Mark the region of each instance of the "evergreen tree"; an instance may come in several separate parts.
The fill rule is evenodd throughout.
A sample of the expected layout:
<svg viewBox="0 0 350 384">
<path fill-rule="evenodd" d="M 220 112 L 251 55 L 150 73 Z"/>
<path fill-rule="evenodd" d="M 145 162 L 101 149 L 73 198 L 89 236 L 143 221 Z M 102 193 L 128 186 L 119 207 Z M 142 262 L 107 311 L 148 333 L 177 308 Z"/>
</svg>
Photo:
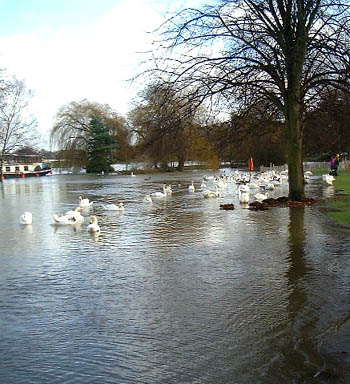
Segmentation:
<svg viewBox="0 0 350 384">
<path fill-rule="evenodd" d="M 90 134 L 88 138 L 88 161 L 86 169 L 87 173 L 108 172 L 111 170 L 111 165 L 113 162 L 112 151 L 118 148 L 118 144 L 110 133 L 109 127 L 104 124 L 103 120 L 99 117 L 94 115 L 91 119 L 89 125 L 90 130 Z"/>
</svg>

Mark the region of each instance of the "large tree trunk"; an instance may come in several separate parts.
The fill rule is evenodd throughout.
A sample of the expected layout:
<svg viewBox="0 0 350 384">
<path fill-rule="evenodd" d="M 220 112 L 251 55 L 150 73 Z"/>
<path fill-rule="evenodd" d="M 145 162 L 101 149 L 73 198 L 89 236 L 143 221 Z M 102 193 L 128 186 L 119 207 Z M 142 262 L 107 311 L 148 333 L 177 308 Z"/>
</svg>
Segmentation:
<svg viewBox="0 0 350 384">
<path fill-rule="evenodd" d="M 0 152 L 0 184 L 3 180 L 3 172 L 4 158 L 4 154 L 3 150 L 1 154 Z"/>
<path fill-rule="evenodd" d="M 178 165 L 177 170 L 179 171 L 183 171 L 184 169 L 185 163 L 185 159 L 181 158 L 179 158 L 178 161 Z"/>
<path fill-rule="evenodd" d="M 304 182 L 302 140 L 302 115 L 300 105 L 297 98 L 293 97 L 288 100 L 286 107 L 286 124 L 288 148 L 288 163 L 289 185 L 289 199 L 296 201 L 302 201 L 305 199 L 304 188 Z"/>
</svg>

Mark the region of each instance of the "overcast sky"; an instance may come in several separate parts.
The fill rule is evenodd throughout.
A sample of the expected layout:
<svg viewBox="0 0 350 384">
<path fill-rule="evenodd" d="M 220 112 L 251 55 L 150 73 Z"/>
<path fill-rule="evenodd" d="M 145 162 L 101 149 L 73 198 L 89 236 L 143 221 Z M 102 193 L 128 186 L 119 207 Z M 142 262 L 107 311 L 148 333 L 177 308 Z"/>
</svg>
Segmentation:
<svg viewBox="0 0 350 384">
<path fill-rule="evenodd" d="M 138 72 L 141 56 L 138 52 L 145 51 L 153 39 L 150 32 L 160 25 L 169 10 L 188 6 L 191 1 L 183 0 L 0 0 L 0 67 L 20 79 L 24 79 L 27 87 L 33 90 L 32 110 L 38 121 L 38 128 L 44 137 L 43 144 L 47 148 L 49 130 L 52 126 L 54 116 L 59 107 L 72 101 L 77 101 L 85 98 L 91 101 L 108 104 L 123 116 L 131 109 L 130 102 L 135 94 L 135 89 L 126 81 Z"/>
</svg>

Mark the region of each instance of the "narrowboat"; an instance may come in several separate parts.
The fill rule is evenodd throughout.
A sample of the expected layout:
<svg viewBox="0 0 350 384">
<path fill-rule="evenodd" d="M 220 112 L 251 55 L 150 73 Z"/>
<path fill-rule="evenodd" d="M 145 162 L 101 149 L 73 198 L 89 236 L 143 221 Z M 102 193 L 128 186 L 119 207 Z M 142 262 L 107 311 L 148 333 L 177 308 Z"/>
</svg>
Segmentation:
<svg viewBox="0 0 350 384">
<path fill-rule="evenodd" d="M 9 155 L 5 155 L 2 170 L 2 179 L 16 178 L 37 177 L 48 175 L 53 173 L 49 163 L 44 162 L 41 156 L 37 155 L 20 155 L 13 154 Z"/>
</svg>

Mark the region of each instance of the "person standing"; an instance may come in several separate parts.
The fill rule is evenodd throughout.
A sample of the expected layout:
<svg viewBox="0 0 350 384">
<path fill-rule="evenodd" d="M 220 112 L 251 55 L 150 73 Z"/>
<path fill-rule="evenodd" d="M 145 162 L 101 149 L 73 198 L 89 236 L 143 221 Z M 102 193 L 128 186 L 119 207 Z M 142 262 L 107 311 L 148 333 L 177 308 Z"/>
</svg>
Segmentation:
<svg viewBox="0 0 350 384">
<path fill-rule="evenodd" d="M 251 156 L 248 161 L 248 169 L 249 171 L 253 171 L 254 170 L 254 166 L 253 159 Z"/>
<path fill-rule="evenodd" d="M 338 171 L 340 160 L 340 156 L 341 155 L 337 154 L 334 160 L 334 176 L 338 176 Z"/>
</svg>

